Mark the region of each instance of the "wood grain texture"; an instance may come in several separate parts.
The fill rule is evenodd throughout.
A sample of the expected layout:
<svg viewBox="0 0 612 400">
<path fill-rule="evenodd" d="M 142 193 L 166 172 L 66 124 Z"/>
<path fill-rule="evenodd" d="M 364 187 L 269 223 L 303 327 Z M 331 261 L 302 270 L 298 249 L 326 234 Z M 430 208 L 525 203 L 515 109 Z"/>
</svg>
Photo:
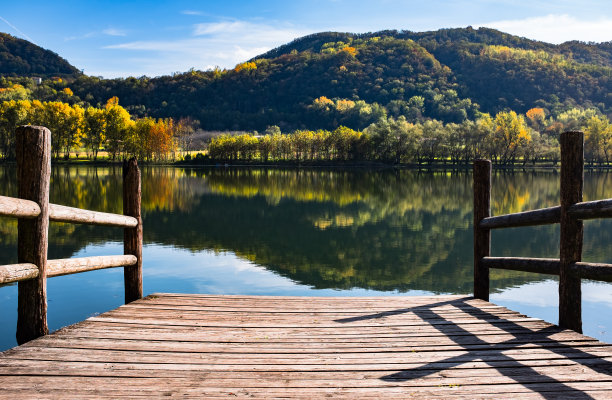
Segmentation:
<svg viewBox="0 0 612 400">
<path fill-rule="evenodd" d="M 54 204 L 50 204 L 50 213 L 49 217 L 51 221 L 75 223 L 95 225 L 126 227 L 136 227 L 138 223 L 137 219 L 129 216 L 93 211 L 82 209 L 58 205 Z"/>
<path fill-rule="evenodd" d="M 491 234 L 489 229 L 481 227 L 481 221 L 486 218 L 490 217 L 491 213 L 490 203 L 491 199 L 491 160 L 475 160 L 473 166 L 474 218 L 473 222 L 474 240 L 474 295 L 476 298 L 488 301 L 489 297 L 489 269 L 482 264 L 482 258 L 490 256 Z"/>
<path fill-rule="evenodd" d="M 21 344 L 48 333 L 47 318 L 46 271 L 48 240 L 49 210 L 49 195 L 51 160 L 51 133 L 47 128 L 34 126 L 23 126 L 16 129 L 16 148 L 18 187 L 18 197 L 36 203 L 40 209 L 40 214 L 34 219 L 18 219 L 18 264 L 27 263 L 37 265 L 39 273 L 37 278 L 18 283 L 18 303 L 17 342 Z"/>
<path fill-rule="evenodd" d="M 135 256 L 137 260 L 136 264 L 124 267 L 125 304 L 142 298 L 143 289 L 142 284 L 142 258 L 143 230 L 141 214 L 141 177 L 136 158 L 124 162 L 123 169 L 123 206 L 124 214 L 137 220 L 137 226 L 124 229 L 124 254 Z"/>
<path fill-rule="evenodd" d="M 164 397 L 231 398 L 410 398 L 495 399 L 532 398 L 612 398 L 612 346 L 570 330 L 566 330 L 479 299 L 456 296 L 356 298 L 339 298 L 154 294 L 0 354 L 0 398 L 153 398 Z"/>
<path fill-rule="evenodd" d="M 135 256 L 131 255 L 117 255 L 113 256 L 99 256 L 79 258 L 64 259 L 48 260 L 47 273 L 47 277 L 52 277 L 72 274 L 102 269 L 117 267 L 123 267 L 136 264 L 137 260 Z"/>
<path fill-rule="evenodd" d="M 19 264 L 5 265 L 0 266 L 0 284 L 4 284 L 22 281 L 37 278 L 39 273 L 38 268 L 36 265 L 28 263 Z"/>
<path fill-rule="evenodd" d="M 137 260 L 135 256 L 131 255 L 116 255 L 114 256 L 99 256 L 79 258 L 65 259 L 47 260 L 47 277 L 54 277 L 108 268 L 129 266 L 136 264 Z M 37 265 L 25 263 L 0 266 L 0 284 L 24 281 L 34 279 L 38 277 L 39 271 Z"/>
<path fill-rule="evenodd" d="M 40 213 L 40 208 L 36 202 L 4 196 L 0 196 L 0 215 L 5 216 L 17 218 L 33 218 L 37 217 Z"/>
<path fill-rule="evenodd" d="M 581 261 L 583 238 L 583 222 L 571 216 L 569 210 L 577 203 L 582 202 L 583 193 L 584 137 L 583 133 L 578 131 L 569 131 L 561 134 L 561 170 L 560 195 L 561 199 L 560 242 L 559 306 L 559 325 L 564 328 L 571 329 L 582 333 L 581 304 L 581 278 L 571 270 L 571 264 Z"/>
</svg>

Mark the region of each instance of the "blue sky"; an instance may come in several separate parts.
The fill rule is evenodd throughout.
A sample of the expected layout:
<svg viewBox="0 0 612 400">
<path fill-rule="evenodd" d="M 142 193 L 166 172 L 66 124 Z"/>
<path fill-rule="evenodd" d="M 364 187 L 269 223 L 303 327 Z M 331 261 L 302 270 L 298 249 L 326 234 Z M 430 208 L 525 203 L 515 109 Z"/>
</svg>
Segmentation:
<svg viewBox="0 0 612 400">
<path fill-rule="evenodd" d="M 185 71 L 192 68 L 205 70 L 217 66 L 227 68 L 300 36 L 321 31 L 367 32 L 388 29 L 420 31 L 451 27 L 488 26 L 525 37 L 555 43 L 571 40 L 594 41 L 612 41 L 612 2 L 591 0 L 579 1 L 442 0 L 408 1 L 390 0 L 368 1 L 359 0 L 211 1 L 38 1 L 19 2 L 12 0 L 0 0 L 0 31 L 29 40 L 60 55 L 87 74 L 106 77 L 155 76 Z"/>
</svg>

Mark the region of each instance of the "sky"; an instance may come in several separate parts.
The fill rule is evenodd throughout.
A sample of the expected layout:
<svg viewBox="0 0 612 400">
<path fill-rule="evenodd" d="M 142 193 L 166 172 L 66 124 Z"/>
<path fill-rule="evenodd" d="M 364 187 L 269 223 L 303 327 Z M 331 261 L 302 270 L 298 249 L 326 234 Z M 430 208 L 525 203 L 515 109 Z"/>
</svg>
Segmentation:
<svg viewBox="0 0 612 400">
<path fill-rule="evenodd" d="M 335 31 L 361 33 L 390 29 L 417 31 L 436 30 L 442 28 L 486 26 L 524 37 L 554 43 L 574 40 L 598 42 L 612 41 L 612 3 L 608 0 L 558 1 L 464 0 L 377 0 L 326 0 L 242 1 L 226 0 L 204 1 L 112 1 L 34 0 L 28 1 L 0 0 L 0 31 L 28 40 L 58 54 L 89 75 L 108 78 L 146 75 L 152 77 L 186 71 L 190 69 L 232 68 L 237 64 L 301 36 L 322 31 Z"/>
</svg>

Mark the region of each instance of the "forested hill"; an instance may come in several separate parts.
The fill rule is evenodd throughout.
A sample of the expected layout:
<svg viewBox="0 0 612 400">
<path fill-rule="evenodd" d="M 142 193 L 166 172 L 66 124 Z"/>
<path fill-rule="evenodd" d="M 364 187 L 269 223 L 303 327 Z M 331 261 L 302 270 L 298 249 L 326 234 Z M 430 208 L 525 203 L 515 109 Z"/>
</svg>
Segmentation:
<svg viewBox="0 0 612 400">
<path fill-rule="evenodd" d="M 28 41 L 14 37 L 8 34 L 0 33 L 0 75 L 5 76 L 32 76 L 45 77 L 49 78 L 54 76 L 63 77 L 75 77 L 79 75 L 80 71 L 52 51 L 46 50 Z"/>
<path fill-rule="evenodd" d="M 73 81 L 49 82 L 47 87 L 32 89 L 31 96 L 43 100 L 61 99 L 69 102 L 102 105 L 112 96 L 118 96 L 121 104 L 136 116 L 173 117 L 190 117 L 199 121 L 203 129 L 263 130 L 270 125 L 279 125 L 284 131 L 301 128 L 334 128 L 342 124 L 360 130 L 384 116 L 404 116 L 410 121 L 437 119 L 447 123 L 477 118 L 480 112 L 493 113 L 510 109 L 521 113 L 538 106 L 554 116 L 572 107 L 597 108 L 606 115 L 612 113 L 612 42 L 597 44 L 572 42 L 556 45 L 525 39 L 487 28 L 468 29 L 446 29 L 430 32 L 388 31 L 364 34 L 324 32 L 303 37 L 241 64 L 230 70 L 191 71 L 171 76 L 105 80 L 81 75 Z"/>
</svg>

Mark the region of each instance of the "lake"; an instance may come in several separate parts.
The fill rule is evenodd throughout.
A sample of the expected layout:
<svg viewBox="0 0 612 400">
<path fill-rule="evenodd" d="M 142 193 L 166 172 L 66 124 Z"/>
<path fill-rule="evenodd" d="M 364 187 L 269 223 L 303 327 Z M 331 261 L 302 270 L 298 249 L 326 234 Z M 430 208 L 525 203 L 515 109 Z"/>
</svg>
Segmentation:
<svg viewBox="0 0 612 400">
<path fill-rule="evenodd" d="M 175 168 L 171 167 L 146 167 L 142 168 L 144 241 L 143 256 L 144 295 L 156 292 L 332 296 L 471 294 L 473 277 L 471 173 L 382 169 Z M 123 305 L 123 270 L 118 268 L 48 279 L 48 316 L 51 331 Z M 51 182 L 51 203 L 121 214 L 121 167 L 53 166 Z M 529 315 L 557 323 L 558 287 L 555 277 L 517 272 L 491 270 L 491 301 Z M 492 210 L 494 215 L 556 205 L 559 201 L 559 174 L 552 171 L 493 172 Z M 102 255 L 123 254 L 123 232 L 118 228 L 50 223 L 49 259 Z M 559 226 L 546 226 L 493 231 L 492 256 L 558 257 Z M 583 321 L 585 334 L 612 343 L 612 285 L 583 280 Z M 585 221 L 584 261 L 612 263 L 612 220 Z M 16 345 L 17 285 L 0 286 L 0 351 Z M 0 265 L 17 262 L 17 221 L 0 217 Z M 585 173 L 585 201 L 612 197 L 612 172 Z M 17 196 L 16 168 L 5 166 L 0 167 L 0 195 Z"/>
</svg>

